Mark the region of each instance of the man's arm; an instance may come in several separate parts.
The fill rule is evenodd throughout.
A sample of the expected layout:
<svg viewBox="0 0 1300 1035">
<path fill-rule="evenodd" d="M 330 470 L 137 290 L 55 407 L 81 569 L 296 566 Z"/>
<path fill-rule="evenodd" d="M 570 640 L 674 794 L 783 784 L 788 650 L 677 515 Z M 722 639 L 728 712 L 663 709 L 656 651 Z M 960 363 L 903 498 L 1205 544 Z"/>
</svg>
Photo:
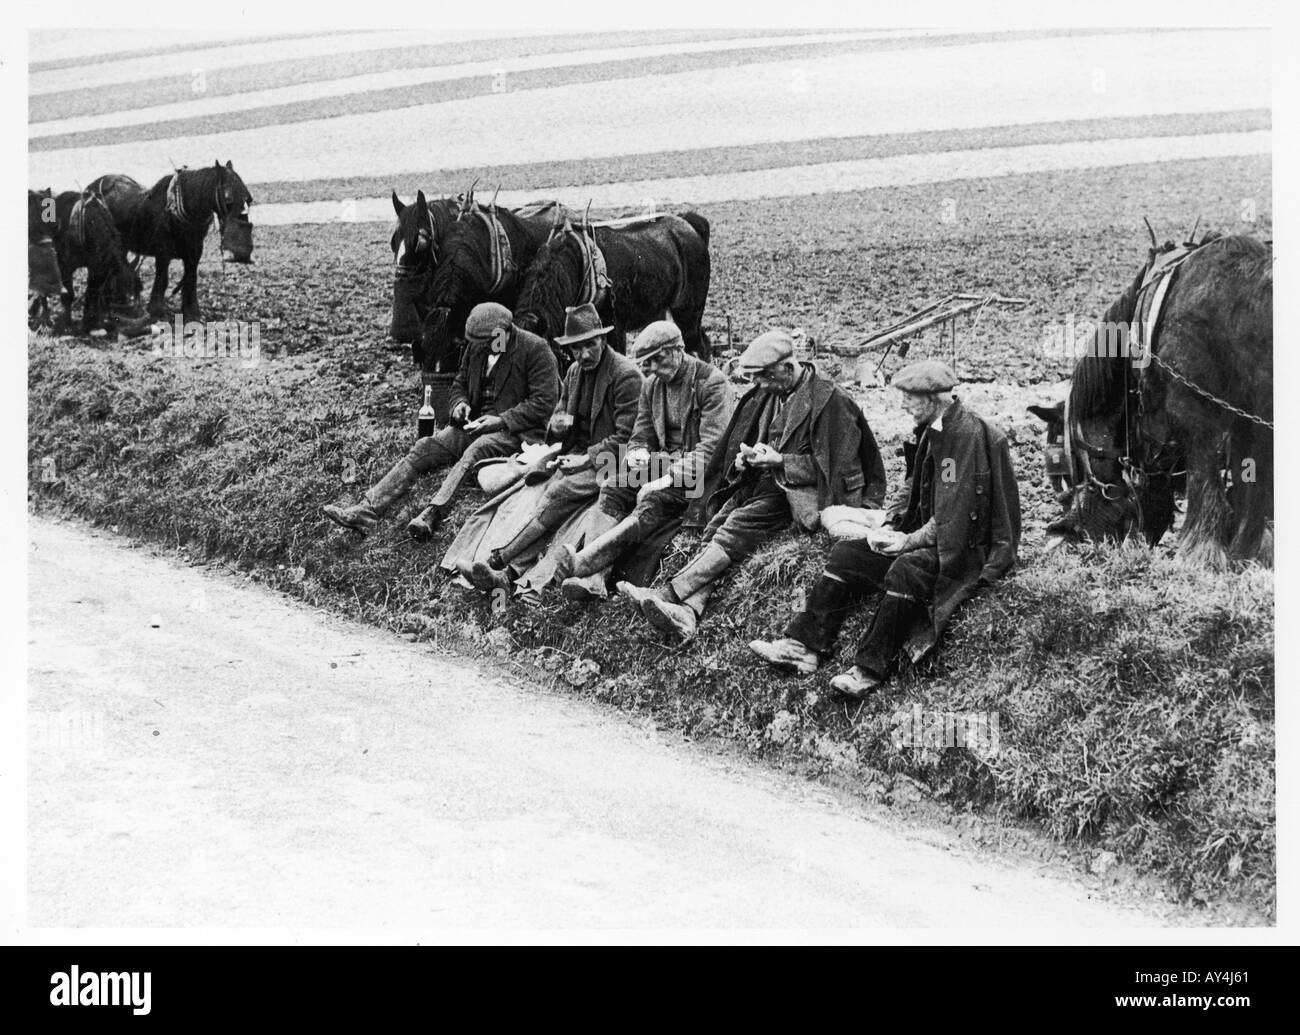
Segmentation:
<svg viewBox="0 0 1300 1035">
<path fill-rule="evenodd" d="M 555 406 L 559 393 L 559 380 L 557 363 L 549 347 L 530 342 L 526 347 L 525 355 L 527 394 L 519 404 L 499 414 L 507 430 L 517 435 L 530 428 L 543 428 Z"/>
<path fill-rule="evenodd" d="M 719 371 L 712 371 L 706 381 L 703 390 L 698 440 L 695 448 L 684 455 L 669 468 L 669 475 L 683 479 L 680 484 L 694 484 L 702 482 L 712 457 L 725 436 L 731 415 L 731 407 L 726 377 Z"/>
<path fill-rule="evenodd" d="M 476 356 L 478 350 L 474 347 L 468 346 L 463 351 L 460 366 L 453 380 L 449 394 L 449 408 L 453 412 L 459 404 L 469 405 L 468 392 L 468 372 L 470 368 L 471 357 Z"/>
<path fill-rule="evenodd" d="M 1015 564 L 1021 529 L 1021 519 L 1018 486 L 1007 440 L 999 435 L 993 446 L 991 459 L 990 502 L 991 541 L 989 553 L 980 575 L 980 582 L 990 584 L 1005 575 Z"/>
<path fill-rule="evenodd" d="M 614 412 L 614 430 L 611 435 L 589 447 L 588 454 L 594 464 L 598 462 L 603 454 L 616 454 L 619 445 L 628 441 L 639 418 L 639 403 L 643 378 L 635 371 L 629 370 L 610 387 Z"/>
<path fill-rule="evenodd" d="M 645 377 L 640 386 L 634 425 L 628 444 L 628 451 L 635 449 L 645 449 L 653 451 L 659 448 L 657 433 L 653 422 L 652 401 L 657 379 L 653 377 Z"/>
</svg>

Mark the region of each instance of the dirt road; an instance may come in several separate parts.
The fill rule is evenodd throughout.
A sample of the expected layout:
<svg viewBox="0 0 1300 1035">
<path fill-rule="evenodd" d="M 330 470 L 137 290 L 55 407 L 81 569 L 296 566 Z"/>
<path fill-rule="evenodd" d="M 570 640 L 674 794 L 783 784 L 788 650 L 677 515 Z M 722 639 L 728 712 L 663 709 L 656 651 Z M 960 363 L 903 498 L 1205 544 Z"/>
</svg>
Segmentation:
<svg viewBox="0 0 1300 1035">
<path fill-rule="evenodd" d="M 380 631 L 350 624 L 224 574 L 188 567 L 80 526 L 32 518 L 29 527 L 29 926 L 363 927 L 393 933 L 464 928 L 1057 927 L 1149 926 L 1154 919 L 1091 898 L 1082 883 L 965 853 L 941 831 L 913 829 L 845 803 L 813 784 L 678 741 L 592 704 L 541 691 Z"/>
</svg>

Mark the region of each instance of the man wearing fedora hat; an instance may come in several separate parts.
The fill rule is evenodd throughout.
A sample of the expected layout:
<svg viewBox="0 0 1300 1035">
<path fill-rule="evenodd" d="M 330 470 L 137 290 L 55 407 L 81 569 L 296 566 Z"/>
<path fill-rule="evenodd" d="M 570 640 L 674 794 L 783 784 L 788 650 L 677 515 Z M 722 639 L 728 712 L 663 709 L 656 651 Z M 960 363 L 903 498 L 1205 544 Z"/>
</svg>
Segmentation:
<svg viewBox="0 0 1300 1035">
<path fill-rule="evenodd" d="M 885 524 L 862 539 L 843 539 L 832 548 L 824 571 L 779 640 L 751 642 L 751 649 L 773 665 L 805 674 L 816 670 L 824 656 L 828 656 L 854 597 L 868 591 L 882 594 L 850 670 L 831 679 L 831 688 L 857 698 L 868 695 L 886 679 L 897 656 L 905 648 L 915 662 L 931 650 L 960 603 L 1004 575 L 1014 565 L 1020 533 L 1019 493 L 1006 437 L 994 426 L 965 408 L 952 392 L 957 380 L 948 365 L 929 359 L 908 365 L 893 380 L 917 426 L 917 441 L 905 497 L 887 514 Z"/>
<path fill-rule="evenodd" d="M 433 500 L 406 528 L 414 539 L 427 540 L 445 516 L 446 508 L 467 472 L 483 459 L 516 453 L 525 441 L 539 441 L 558 394 L 558 370 L 554 355 L 544 339 L 514 326 L 511 312 L 500 304 L 488 302 L 474 307 L 465 324 L 467 346 L 450 393 L 450 423 L 429 436 L 418 439 L 409 452 L 354 507 L 325 506 L 322 511 L 334 522 L 364 534 L 372 530 L 387 511 L 402 499 L 423 474 L 451 466 Z"/>
<path fill-rule="evenodd" d="M 570 350 L 574 357 L 564 379 L 561 393 L 548 427 L 549 434 L 561 442 L 561 452 L 554 462 L 554 470 L 530 518 L 509 541 L 491 552 L 487 560 L 474 563 L 469 579 L 481 590 L 510 589 L 524 567 L 536 559 L 538 545 L 553 534 L 568 518 L 596 499 L 601 489 L 600 475 L 616 463 L 620 447 L 627 442 L 635 423 L 642 376 L 635 362 L 609 348 L 606 337 L 613 328 L 604 326 L 593 303 L 566 308 L 565 334 L 554 339 L 557 344 Z"/>
<path fill-rule="evenodd" d="M 692 638 L 714 584 L 728 568 L 748 558 L 764 541 L 793 523 L 808 532 L 818 528 L 820 511 L 830 506 L 880 506 L 885 494 L 885 471 L 874 437 L 860 408 L 841 388 L 795 357 L 793 336 L 777 329 L 758 336 L 740 357 L 739 366 L 756 384 L 737 404 L 721 449 L 714 454 L 706 480 L 706 490 L 716 485 L 707 506 L 713 515 L 703 535 L 701 548 L 664 590 L 648 590 L 623 582 L 617 586 L 655 627 L 684 641 Z"/>
<path fill-rule="evenodd" d="M 665 320 L 649 323 L 638 335 L 633 346 L 636 361 L 649 376 L 641 384 L 634 427 L 624 455 L 606 478 L 585 530 L 585 544 L 581 552 L 566 542 L 557 555 L 555 577 L 562 579 L 561 592 L 570 600 L 605 599 L 607 576 L 616 561 L 638 546 L 637 566 L 646 578 L 654 573 L 659 551 L 693 507 L 703 511 L 705 471 L 724 434 L 731 409 L 731 389 L 720 369 L 685 352 L 683 335 L 675 323 Z"/>
</svg>

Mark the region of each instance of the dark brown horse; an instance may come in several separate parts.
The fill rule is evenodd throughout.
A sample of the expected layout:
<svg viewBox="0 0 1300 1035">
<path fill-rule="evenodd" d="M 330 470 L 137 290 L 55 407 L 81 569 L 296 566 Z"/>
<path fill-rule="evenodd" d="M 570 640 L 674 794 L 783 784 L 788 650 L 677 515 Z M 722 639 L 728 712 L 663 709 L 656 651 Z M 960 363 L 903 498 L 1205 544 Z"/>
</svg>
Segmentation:
<svg viewBox="0 0 1300 1035">
<path fill-rule="evenodd" d="M 215 215 L 220 228 L 223 261 L 249 264 L 252 260 L 252 227 L 248 211 L 254 199 L 229 161 L 198 169 L 183 169 L 163 177 L 148 191 L 127 175 L 115 174 L 104 175 L 87 186 L 105 199 L 127 249 L 139 255 L 149 255 L 155 258 L 155 276 L 149 302 L 150 316 L 164 316 L 170 261 L 179 257 L 184 267 L 180 286 L 184 320 L 201 320 L 197 297 L 197 273 L 206 235 Z"/>
<path fill-rule="evenodd" d="M 485 301 L 495 301 L 514 311 L 522 282 L 522 275 L 550 234 L 558 206 L 553 203 L 517 211 L 475 204 L 471 189 L 443 240 L 442 251 L 431 281 L 430 309 L 422 324 L 421 340 L 413 346 L 413 358 L 426 372 L 455 371 L 458 366 L 466 318 L 473 307 Z"/>
<path fill-rule="evenodd" d="M 1064 416 L 1067 459 L 1072 473 L 1065 516 L 1048 526 L 1048 534 L 1068 539 L 1117 539 L 1139 532 L 1153 545 L 1174 524 L 1174 486 L 1186 476 L 1187 513 L 1178 544 L 1179 556 L 1217 568 L 1230 560 L 1255 559 L 1271 563 L 1273 500 L 1272 303 L 1272 248 L 1245 235 L 1208 238 L 1174 265 L 1167 262 L 1175 246 L 1152 247 L 1146 264 L 1103 318 L 1090 347 L 1076 364 Z M 1151 319 L 1151 302 L 1160 278 L 1146 284 L 1148 269 L 1171 265 L 1159 319 Z"/>
<path fill-rule="evenodd" d="M 447 231 L 454 222 L 460 210 L 460 200 L 448 197 L 427 201 L 423 191 L 418 191 L 414 203 L 404 204 L 394 190 L 391 200 L 397 216 L 397 224 L 391 236 L 390 246 L 394 256 L 394 287 L 390 334 L 393 341 L 414 345 L 419 343 L 421 324 L 428 314 L 432 279 Z"/>
<path fill-rule="evenodd" d="M 138 300 L 142 287 L 135 269 L 127 259 L 126 251 L 107 205 L 99 196 L 88 190 L 83 193 L 72 191 L 60 193 L 56 200 L 55 238 L 63 287 L 62 299 L 66 317 L 71 320 L 75 294 L 74 275 L 76 270 L 86 268 L 87 276 L 83 305 L 82 330 L 87 333 L 116 311 L 129 311 Z"/>
<path fill-rule="evenodd" d="M 669 314 L 681 330 L 687 351 L 708 360 L 711 346 L 701 324 L 710 283 L 709 222 L 696 212 L 679 215 L 665 214 L 616 225 L 574 228 L 568 223 L 555 227 L 529 267 L 517 302 L 516 324 L 551 339 L 563 333 L 566 307 L 593 302 L 606 325 L 614 327 L 609 341 L 617 351 L 625 353 L 627 334 Z"/>
<path fill-rule="evenodd" d="M 41 191 L 28 190 L 28 244 L 29 278 L 28 288 L 29 304 L 28 308 L 29 326 L 39 326 L 51 322 L 47 297 L 59 294 L 62 289 L 62 279 L 54 237 L 56 218 L 56 202 L 51 190 L 47 188 Z"/>
</svg>

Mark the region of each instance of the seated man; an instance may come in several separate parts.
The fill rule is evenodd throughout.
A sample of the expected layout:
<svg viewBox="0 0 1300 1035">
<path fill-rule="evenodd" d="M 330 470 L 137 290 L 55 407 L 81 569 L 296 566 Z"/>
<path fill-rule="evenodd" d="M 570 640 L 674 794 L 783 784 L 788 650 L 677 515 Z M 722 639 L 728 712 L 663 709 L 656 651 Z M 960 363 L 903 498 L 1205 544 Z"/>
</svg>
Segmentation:
<svg viewBox="0 0 1300 1035">
<path fill-rule="evenodd" d="M 705 487 L 719 486 L 707 504 L 714 514 L 702 537 L 702 548 L 663 590 L 647 590 L 620 582 L 617 589 L 634 601 L 655 627 L 686 641 L 693 637 L 714 583 L 731 565 L 747 559 L 764 541 L 794 522 L 808 532 L 818 528 L 820 510 L 833 505 L 880 507 L 885 493 L 885 470 L 873 436 L 861 409 L 843 390 L 819 374 L 814 366 L 795 359 L 793 337 L 780 330 L 759 335 L 740 358 L 739 367 L 751 376 L 756 386 L 739 401 L 727 433 L 725 449 L 717 451 Z"/>
<path fill-rule="evenodd" d="M 580 553 L 567 543 L 558 556 L 556 573 L 565 597 L 574 601 L 605 598 L 607 572 L 623 553 L 653 537 L 686 514 L 694 501 L 703 502 L 705 471 L 724 434 L 731 409 L 730 388 L 723 373 L 710 363 L 686 354 L 680 329 L 671 321 L 655 321 L 643 328 L 634 345 L 635 360 L 651 375 L 641 385 L 634 428 L 623 460 L 603 485 L 587 530 L 587 543 Z"/>
<path fill-rule="evenodd" d="M 338 524 L 364 534 L 370 532 L 387 511 L 400 501 L 423 474 L 451 466 L 431 504 L 406 526 L 416 540 L 427 540 L 444 517 L 447 506 L 467 472 L 481 459 L 515 453 L 525 441 L 539 440 L 558 396 L 558 368 L 550 347 L 542 338 L 513 326 L 511 311 L 496 303 L 484 303 L 474 307 L 466 321 L 466 349 L 450 392 L 450 423 L 429 436 L 418 439 L 409 452 L 365 496 L 361 503 L 351 507 L 325 506 L 322 511 Z"/>
<path fill-rule="evenodd" d="M 565 334 L 555 342 L 574 351 L 576 361 L 569 367 L 550 425 L 551 434 L 561 439 L 561 455 L 554 461 L 555 469 L 530 519 L 509 541 L 473 566 L 470 580 L 485 593 L 497 588 L 509 590 L 519 573 L 511 568 L 517 557 L 533 557 L 537 543 L 552 534 L 576 511 L 595 500 L 601 488 L 599 476 L 617 463 L 619 449 L 632 433 L 643 378 L 635 363 L 608 346 L 606 337 L 612 328 L 602 326 L 594 304 L 567 308 Z"/>
<path fill-rule="evenodd" d="M 867 695 L 886 679 L 896 656 L 905 645 L 915 661 L 932 649 L 958 605 L 983 586 L 993 583 L 1013 566 L 1021 532 L 1018 488 L 1006 437 L 995 427 L 967 409 L 951 393 L 957 379 L 944 363 L 926 360 L 906 367 L 892 381 L 904 394 L 904 404 L 917 423 L 917 448 L 906 500 L 891 512 L 881 529 L 868 532 L 866 539 L 841 540 L 831 551 L 824 572 L 779 641 L 753 641 L 750 648 L 774 665 L 806 673 L 816 670 L 822 658 L 829 655 L 853 597 L 864 590 L 883 593 L 851 669 L 831 680 L 832 688 L 857 698 Z"/>
</svg>

